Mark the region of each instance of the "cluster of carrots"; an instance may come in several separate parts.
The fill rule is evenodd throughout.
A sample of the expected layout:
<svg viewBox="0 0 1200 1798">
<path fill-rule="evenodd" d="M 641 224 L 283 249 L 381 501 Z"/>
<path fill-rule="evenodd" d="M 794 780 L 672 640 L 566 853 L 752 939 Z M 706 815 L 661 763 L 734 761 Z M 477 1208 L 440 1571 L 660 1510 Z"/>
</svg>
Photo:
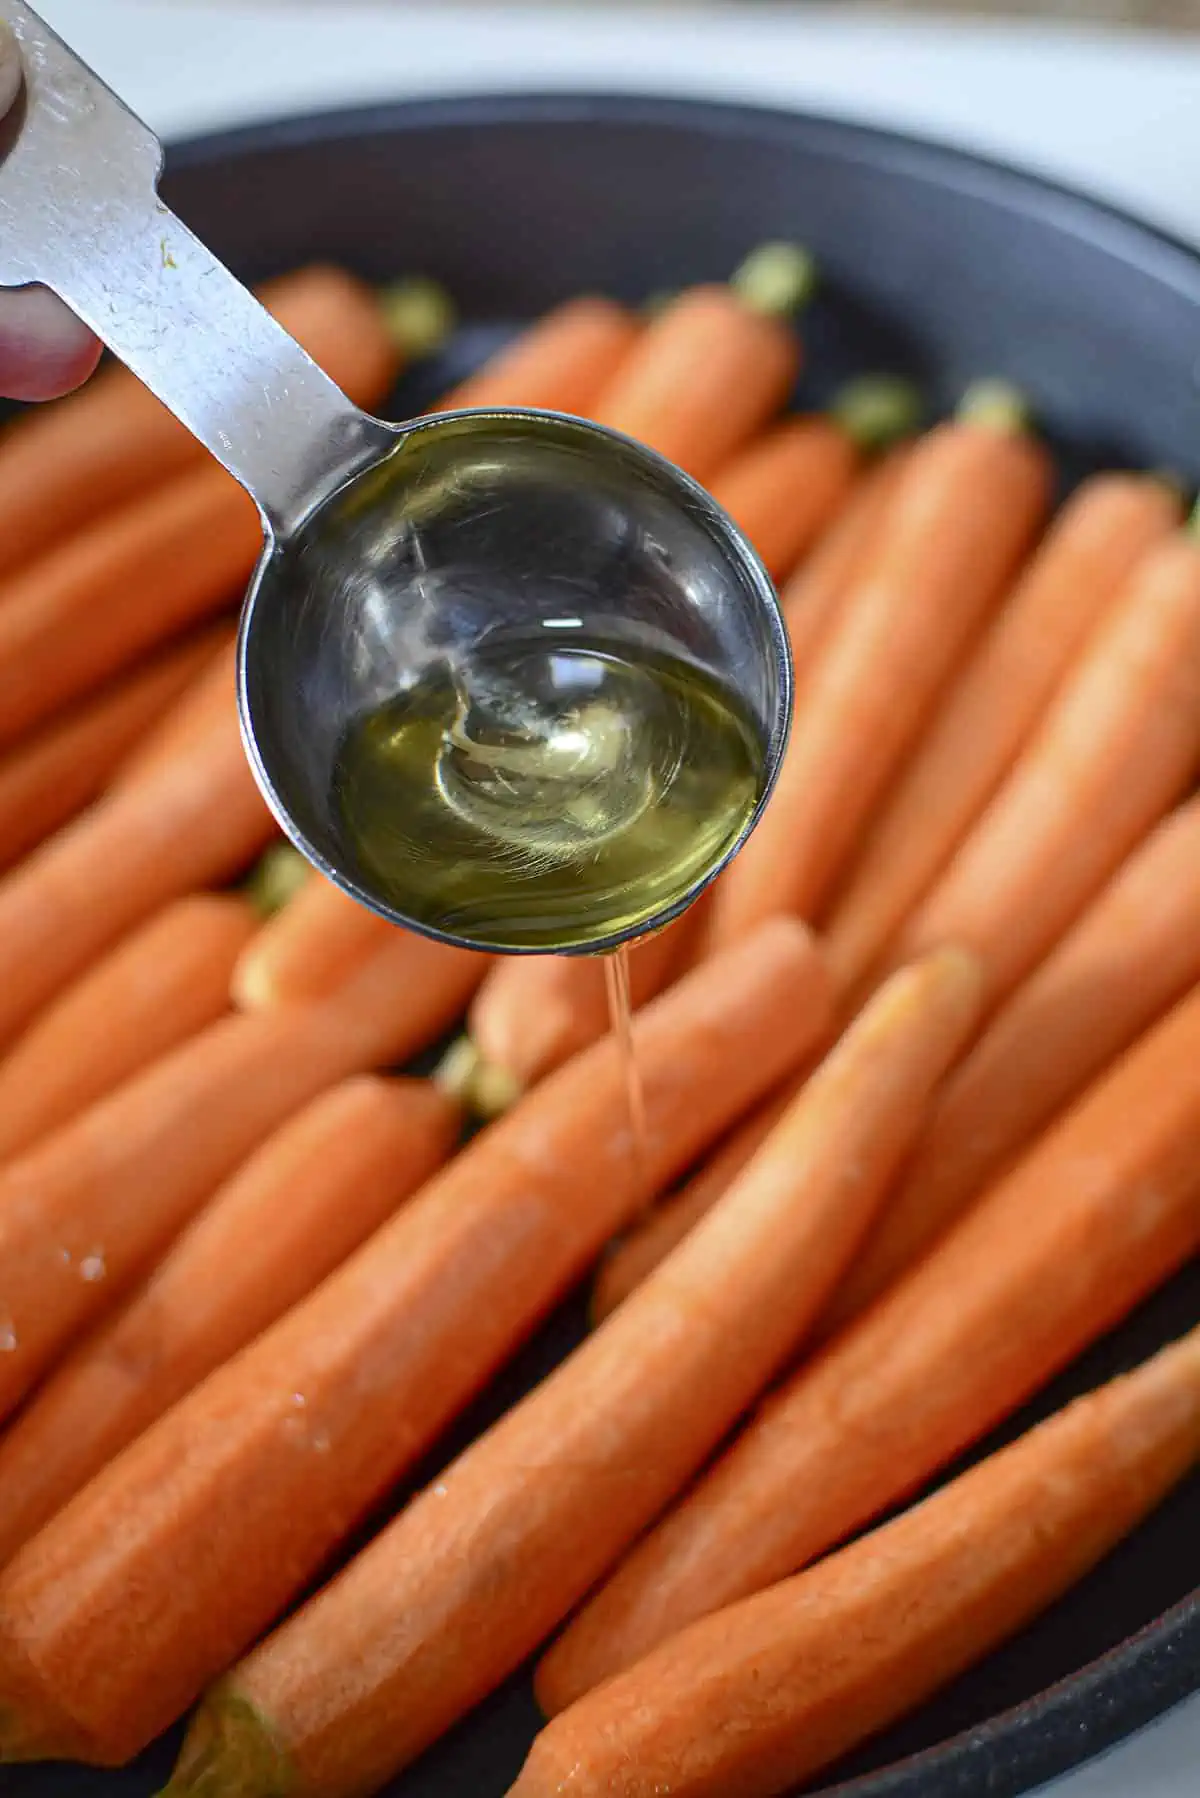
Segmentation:
<svg viewBox="0 0 1200 1798">
<path fill-rule="evenodd" d="M 573 300 L 528 329 L 445 403 L 549 405 L 628 430 L 685 466 L 737 516 L 779 581 L 796 666 L 797 720 L 778 787 L 756 836 L 692 913 L 632 953 L 633 1040 L 646 1124 L 636 1146 L 599 963 L 558 958 L 493 960 L 394 930 L 288 860 L 241 755 L 233 691 L 232 612 L 258 549 L 253 509 L 121 371 L 0 439 L 0 1759 L 122 1764 L 197 1704 L 170 1798 L 353 1798 L 378 1789 L 533 1654 L 546 1715 L 512 1798 L 773 1798 L 830 1765 L 1012 1634 L 1082 1576 L 1200 1460 L 1200 1329 L 897 1515 L 932 1479 L 1196 1253 L 1200 1237 L 1200 609 L 1200 549 L 1169 481 L 1126 472 L 1087 479 L 1052 518 L 1051 458 L 1004 391 L 974 390 L 954 417 L 917 436 L 898 390 L 856 390 L 825 414 L 781 417 L 800 366 L 800 336 L 758 277 L 685 291 L 648 317 L 602 299 Z M 330 1580 L 328 1565 L 565 1294 L 595 1268 L 593 1335 L 448 1466 Z M 276 284 L 267 301 L 360 404 L 381 405 L 402 361 L 393 310 L 347 274 L 315 267 Z M 431 1079 L 389 1074 L 467 1015 L 467 1030 Z M 461 1148 L 467 1109 L 489 1121 Z"/>
</svg>

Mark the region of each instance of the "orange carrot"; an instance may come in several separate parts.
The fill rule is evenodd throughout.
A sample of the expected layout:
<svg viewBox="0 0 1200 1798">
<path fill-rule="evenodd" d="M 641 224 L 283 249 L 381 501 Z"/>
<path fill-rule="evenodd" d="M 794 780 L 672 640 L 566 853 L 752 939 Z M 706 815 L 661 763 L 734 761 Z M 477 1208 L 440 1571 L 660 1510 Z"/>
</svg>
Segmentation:
<svg viewBox="0 0 1200 1798">
<path fill-rule="evenodd" d="M 147 729 L 154 725 L 190 683 L 216 647 L 218 634 L 207 630 L 182 641 L 105 688 L 87 702 L 0 757 L 0 868 L 10 865 L 77 814 L 102 792 L 113 772 Z"/>
<path fill-rule="evenodd" d="M 367 1238 L 447 1158 L 459 1121 L 455 1107 L 427 1081 L 386 1081 L 364 1075 L 331 1089 L 270 1138 L 215 1196 L 122 1311 L 82 1342 L 30 1401 L 0 1441 L 0 1566 L 111 1459 L 175 1402 L 309 1292 Z"/>
<path fill-rule="evenodd" d="M 256 507 L 221 468 L 201 467 L 96 522 L 87 530 L 0 584 L 0 745 L 7 744 L 185 628 L 234 603 L 243 591 L 263 545 Z"/>
<path fill-rule="evenodd" d="M 227 724 L 237 716 L 235 629 L 221 626 L 217 633 L 219 646 L 203 665 L 171 711 L 149 730 L 120 764 L 109 784 L 109 791 L 118 791 L 147 774 L 190 757 L 222 720 Z"/>
<path fill-rule="evenodd" d="M 895 977 L 817 1072 L 715 1212 L 614 1318 L 448 1468 L 340 1576 L 221 1682 L 205 1705 L 170 1791 L 187 1798 L 204 1789 L 235 1792 L 264 1754 L 287 1765 L 275 1792 L 337 1798 L 376 1789 L 518 1666 L 685 1483 L 796 1346 L 857 1244 L 917 1128 L 924 1104 L 970 1028 L 981 988 L 977 969 L 952 951 Z"/>
<path fill-rule="evenodd" d="M 1044 957 L 1133 848 L 1186 791 L 1200 764 L 1200 539 L 1180 533 L 1145 558 L 1086 644 L 1077 666 L 997 796 L 898 938 L 892 957 L 897 963 L 940 942 L 956 941 L 974 948 L 985 962 L 992 1004 L 1001 1001 Z"/>
<path fill-rule="evenodd" d="M 761 429 L 784 404 L 800 368 L 800 341 L 787 323 L 751 308 L 732 287 L 712 285 L 692 288 L 670 303 L 644 330 L 611 383 L 600 394 L 590 414 L 596 421 L 641 440 L 700 480 L 708 479 Z"/>
<path fill-rule="evenodd" d="M 799 1081 L 768 1100 L 740 1124 L 681 1189 L 658 1203 L 609 1252 L 596 1275 L 591 1302 L 591 1318 L 598 1326 L 676 1248 L 725 1193 L 772 1132 L 799 1089 Z"/>
<path fill-rule="evenodd" d="M 499 958 L 475 997 L 467 1020 L 472 1044 L 485 1065 L 489 1081 L 500 1077 L 514 1095 L 537 1081 L 607 1032 L 610 1026 L 605 966 L 600 958 L 548 956 Z M 635 1011 L 663 990 L 681 970 L 699 921 L 692 910 L 669 927 L 631 946 L 628 952 L 629 997 Z"/>
<path fill-rule="evenodd" d="M 180 473 L 203 463 L 204 452 L 194 437 L 125 369 L 112 369 L 64 402 L 25 413 L 0 441 L 0 573 L 4 574 L 65 542 L 68 536 Z M 399 349 L 375 294 L 354 277 L 337 268 L 314 265 L 266 287 L 262 298 L 280 321 L 359 405 L 373 405 L 384 397 L 399 368 Z"/>
<path fill-rule="evenodd" d="M 384 949 L 397 933 L 397 927 L 364 907 L 325 878 L 314 876 L 288 905 L 269 920 L 240 957 L 233 974 L 231 991 L 234 1004 L 244 1011 L 264 1011 L 280 1005 L 305 1002 L 326 997 L 370 957 Z"/>
<path fill-rule="evenodd" d="M 713 908 L 712 941 L 727 942 L 767 915 L 790 911 L 809 918 L 819 914 L 868 821 L 871 810 L 915 742 L 933 706 L 990 610 L 998 603 L 1042 518 L 1048 497 L 1049 467 L 1045 452 L 1027 436 L 966 420 L 940 426 L 913 449 L 881 541 L 855 591 L 847 596 L 824 650 L 810 673 L 777 787 L 761 825 L 722 880 Z"/>
<path fill-rule="evenodd" d="M 229 979 L 237 955 L 257 926 L 249 903 L 234 895 L 202 894 L 175 901 L 122 942 L 45 1010 L 0 1063 L 0 1162 L 12 1157 L 221 1016 L 229 1007 Z"/>
<path fill-rule="evenodd" d="M 711 483 L 712 494 L 748 537 L 774 579 L 788 575 L 830 523 L 848 495 L 858 469 L 859 451 L 851 434 L 833 415 L 788 419 L 747 448 L 716 474 Z"/>
<path fill-rule="evenodd" d="M 783 920 L 716 965 L 705 966 L 647 1008 L 636 1025 L 650 1133 L 645 1158 L 630 1155 L 623 1074 L 614 1045 L 604 1041 L 566 1065 L 476 1140 L 317 1291 L 145 1432 L 19 1553 L 0 1580 L 0 1752 L 122 1761 L 182 1711 L 204 1685 L 236 1659 L 325 1561 L 336 1543 L 419 1457 L 632 1213 L 804 1054 L 813 1032 L 825 1027 L 827 981 L 803 928 Z M 294 1031 L 300 1011 L 235 1021 L 240 1029 Z M 372 975 L 356 982 L 368 1000 Z"/>
<path fill-rule="evenodd" d="M 239 872 L 276 830 L 246 762 L 231 702 L 218 708 L 188 755 L 177 756 L 105 798 L 0 880 L 0 1044 L 4 1043 L 124 933 L 174 898 L 207 884 L 217 884 Z"/>
<path fill-rule="evenodd" d="M 846 503 L 808 557 L 781 590 L 780 601 L 790 638 L 794 677 L 801 692 L 808 675 L 840 615 L 845 599 L 861 582 L 884 537 L 887 520 L 914 448 L 906 443 L 893 449 L 859 477 Z"/>
<path fill-rule="evenodd" d="M 586 416 L 600 393 L 611 383 L 638 338 L 641 327 L 626 309 L 607 299 L 585 295 L 562 304 L 542 317 L 442 400 L 442 409 L 515 405 L 547 408 Z"/>
<path fill-rule="evenodd" d="M 1000 1011 L 978 1044 L 944 1087 L 902 1184 L 832 1305 L 824 1326 L 830 1332 L 854 1316 L 905 1271 L 984 1189 L 986 1183 L 1091 1081 L 1200 979 L 1200 799 L 1178 810 L 1145 841 L 1050 956 Z"/>
<path fill-rule="evenodd" d="M 902 1282 L 786 1382 L 674 1513 L 649 1534 L 579 1614 L 543 1663 L 539 1691 L 555 1709 L 563 1707 L 688 1623 L 799 1569 L 901 1499 L 1013 1410 L 1100 1334 L 1112 1327 L 1200 1247 L 1200 990 L 1117 1064 Z"/>
<path fill-rule="evenodd" d="M 1200 1334 L 1192 1333 L 1134 1372 L 1084 1397 L 899 1518 L 797 1576 L 689 1628 L 558 1718 L 538 1738 L 509 1797 L 648 1798 L 667 1791 L 677 1798 L 769 1798 L 792 1789 L 913 1708 L 1032 1620 L 1086 1574 L 1161 1501 L 1200 1457 Z"/>
<path fill-rule="evenodd" d="M 852 989 L 869 972 L 915 905 L 921 900 L 1002 783 L 1088 634 L 1145 554 L 1180 522 L 1179 499 L 1166 485 L 1137 475 L 1101 475 L 1084 484 L 1063 510 L 1042 547 L 950 693 L 866 839 L 832 914 L 827 937 L 832 964 L 844 986 Z"/>
<path fill-rule="evenodd" d="M 403 1061 L 458 1016 L 482 971 L 482 957 L 407 936 L 368 961 L 327 1003 L 256 1017 L 227 1017 L 211 1025 L 0 1170 L 0 1316 L 12 1345 L 0 1358 L 0 1419 L 10 1412 L 68 1343 L 117 1303 L 224 1180 L 266 1136 L 317 1095 L 350 1075 Z"/>
</svg>

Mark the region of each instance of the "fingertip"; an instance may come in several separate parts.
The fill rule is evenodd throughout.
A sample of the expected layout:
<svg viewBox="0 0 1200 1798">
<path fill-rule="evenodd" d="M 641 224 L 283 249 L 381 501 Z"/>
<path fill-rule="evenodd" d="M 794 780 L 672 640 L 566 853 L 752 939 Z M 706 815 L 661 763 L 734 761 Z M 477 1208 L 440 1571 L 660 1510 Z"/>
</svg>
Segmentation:
<svg viewBox="0 0 1200 1798">
<path fill-rule="evenodd" d="M 60 301 L 43 289 L 30 288 L 0 296 L 0 395 L 19 401 L 41 401 L 56 398 L 74 390 L 89 378 L 100 360 L 103 348 L 95 337 Z"/>
</svg>

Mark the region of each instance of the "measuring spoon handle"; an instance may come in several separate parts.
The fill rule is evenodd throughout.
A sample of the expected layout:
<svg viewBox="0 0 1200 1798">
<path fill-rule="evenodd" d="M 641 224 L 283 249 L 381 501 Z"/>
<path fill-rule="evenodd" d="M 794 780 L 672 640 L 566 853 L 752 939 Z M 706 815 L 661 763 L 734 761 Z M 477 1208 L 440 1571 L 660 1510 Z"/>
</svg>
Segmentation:
<svg viewBox="0 0 1200 1798">
<path fill-rule="evenodd" d="M 164 156 L 158 139 L 23 0 L 0 0 L 0 15 L 17 38 L 24 71 L 24 92 L 0 126 L 0 288 L 43 284 L 57 294 L 206 447 L 253 496 L 273 537 L 286 536 L 314 504 L 394 440 L 388 427 L 362 413 L 157 196 Z"/>
</svg>

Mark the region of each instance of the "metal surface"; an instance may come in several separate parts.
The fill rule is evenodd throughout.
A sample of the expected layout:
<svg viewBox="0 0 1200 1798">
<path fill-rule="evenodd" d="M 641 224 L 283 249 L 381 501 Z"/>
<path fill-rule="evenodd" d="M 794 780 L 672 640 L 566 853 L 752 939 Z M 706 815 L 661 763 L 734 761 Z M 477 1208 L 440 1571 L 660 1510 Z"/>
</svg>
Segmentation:
<svg viewBox="0 0 1200 1798">
<path fill-rule="evenodd" d="M 240 671 L 243 713 L 254 721 L 250 754 L 267 799 L 290 837 L 322 871 L 383 916 L 396 916 L 345 838 L 331 798 L 330 769 L 350 720 L 444 667 L 470 691 L 477 650 L 488 641 L 539 638 L 572 647 L 580 630 L 618 655 L 640 646 L 698 666 L 738 693 L 763 745 L 764 789 L 740 843 L 761 813 L 782 757 L 791 709 L 790 655 L 775 595 L 760 561 L 708 494 L 665 460 L 619 434 L 552 413 L 513 410 L 446 414 L 405 430 L 386 463 L 355 479 L 275 554 L 261 572 L 244 614 Z M 654 924 L 664 924 L 691 902 L 736 851 L 736 842 Z M 405 915 L 410 927 L 473 947 L 481 944 Z M 615 947 L 630 932 L 617 931 L 581 946 L 593 952 Z M 537 951 L 504 943 L 509 954 Z"/>
<path fill-rule="evenodd" d="M 548 590 L 569 586 L 585 627 L 602 623 L 628 644 L 640 630 L 703 665 L 740 694 L 762 733 L 765 801 L 782 756 L 790 713 L 789 655 L 773 592 L 749 545 L 702 491 L 658 457 L 607 432 L 545 414 L 457 414 L 405 430 L 363 415 L 157 196 L 163 157 L 158 139 L 22 0 L 0 0 L 21 49 L 26 91 L 0 129 L 0 287 L 43 283 L 59 295 L 252 494 L 264 519 L 268 542 L 247 605 L 240 646 L 239 691 L 244 732 L 254 771 L 285 832 L 328 875 L 387 918 L 456 940 L 417 921 L 372 879 L 343 837 L 333 802 L 333 769 L 340 738 L 352 719 L 421 675 L 434 657 L 463 663 L 500 611 L 533 615 Z M 729 858 L 727 853 L 680 902 L 636 927 L 665 924 Z M 587 947 L 614 948 L 635 930 L 622 929 Z"/>
<path fill-rule="evenodd" d="M 389 435 L 354 406 L 253 297 L 157 197 L 163 150 L 154 135 L 22 0 L 0 0 L 0 14 L 17 36 L 25 72 L 25 95 L 0 130 L 0 287 L 41 283 L 56 292 L 254 496 L 272 532 L 286 533 L 319 495 L 382 447 Z"/>
</svg>

